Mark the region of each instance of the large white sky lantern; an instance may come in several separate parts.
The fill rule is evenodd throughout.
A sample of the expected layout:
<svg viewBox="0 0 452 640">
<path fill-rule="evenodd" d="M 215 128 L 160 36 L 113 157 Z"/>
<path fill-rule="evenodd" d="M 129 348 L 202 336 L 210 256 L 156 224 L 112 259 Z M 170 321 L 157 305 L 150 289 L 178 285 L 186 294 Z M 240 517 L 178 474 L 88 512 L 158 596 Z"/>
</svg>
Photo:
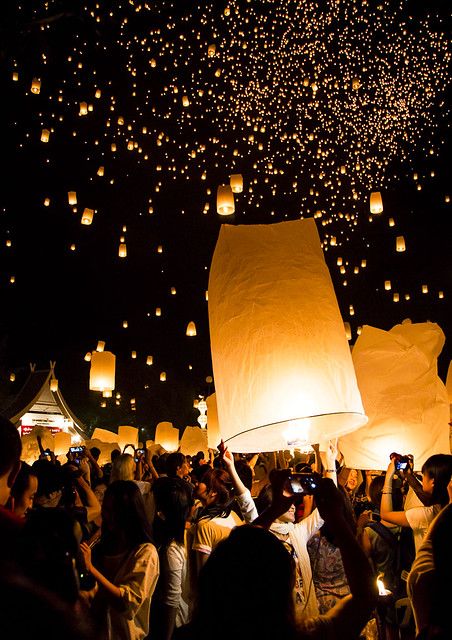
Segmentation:
<svg viewBox="0 0 452 640">
<path fill-rule="evenodd" d="M 445 340 L 444 334 L 437 324 L 428 322 L 415 324 L 406 322 L 387 331 L 365 325 L 352 351 L 353 359 L 363 402 L 369 421 L 365 427 L 340 439 L 339 446 L 345 457 L 345 464 L 349 467 L 361 469 L 385 469 L 389 462 L 389 454 L 394 451 L 403 454 L 413 454 L 415 469 L 419 470 L 430 455 L 438 453 L 449 453 L 449 403 L 446 387 L 437 374 L 437 358 L 443 347 Z"/>
<path fill-rule="evenodd" d="M 207 431 L 208 447 L 215 450 L 220 443 L 221 439 L 220 427 L 219 427 L 217 407 L 216 398 L 216 392 L 206 398 L 208 419 Z"/>
<path fill-rule="evenodd" d="M 351 432 L 366 423 L 351 356 L 333 286 L 321 247 L 315 221 L 308 219 L 268 225 L 222 226 L 213 257 L 209 280 L 209 315 L 212 355 L 219 423 L 223 437 L 230 450 L 240 452 L 273 451 L 315 442 Z"/>
<path fill-rule="evenodd" d="M 107 351 L 93 351 L 91 355 L 90 378 L 89 386 L 90 390 L 96 391 L 113 390 L 115 387 L 115 355 Z"/>
<path fill-rule="evenodd" d="M 184 430 L 180 444 L 180 449 L 183 454 L 193 456 L 200 451 L 203 451 L 206 456 L 207 454 L 207 431 L 197 426 L 187 426 Z"/>
</svg>

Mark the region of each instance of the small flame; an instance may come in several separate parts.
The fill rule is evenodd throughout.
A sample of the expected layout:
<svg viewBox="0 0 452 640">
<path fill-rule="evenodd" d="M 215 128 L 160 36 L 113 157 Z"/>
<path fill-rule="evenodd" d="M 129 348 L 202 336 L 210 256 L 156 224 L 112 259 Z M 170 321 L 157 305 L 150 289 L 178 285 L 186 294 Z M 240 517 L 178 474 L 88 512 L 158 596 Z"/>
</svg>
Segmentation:
<svg viewBox="0 0 452 640">
<path fill-rule="evenodd" d="M 382 577 L 383 579 L 383 574 L 379 574 L 377 578 L 377 585 L 380 597 L 381 596 L 385 596 L 390 594 L 391 592 L 385 588 L 385 587 Z"/>
</svg>

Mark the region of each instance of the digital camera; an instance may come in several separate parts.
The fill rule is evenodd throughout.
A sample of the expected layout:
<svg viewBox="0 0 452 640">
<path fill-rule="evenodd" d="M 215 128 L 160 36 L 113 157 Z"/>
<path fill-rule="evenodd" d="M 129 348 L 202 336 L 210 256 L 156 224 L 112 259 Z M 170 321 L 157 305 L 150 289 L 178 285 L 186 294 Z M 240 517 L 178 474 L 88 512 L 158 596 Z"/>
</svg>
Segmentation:
<svg viewBox="0 0 452 640">
<path fill-rule="evenodd" d="M 314 472 L 302 472 L 300 473 L 294 473 L 290 475 L 289 480 L 291 488 L 293 493 L 298 494 L 302 493 L 308 495 L 313 495 L 317 488 L 318 488 L 321 477 L 318 473 Z"/>
<path fill-rule="evenodd" d="M 392 453 L 390 457 L 394 459 L 395 469 L 398 471 L 407 469 L 410 463 L 410 457 L 406 455 L 404 456 L 400 454 L 394 453 Z"/>
</svg>

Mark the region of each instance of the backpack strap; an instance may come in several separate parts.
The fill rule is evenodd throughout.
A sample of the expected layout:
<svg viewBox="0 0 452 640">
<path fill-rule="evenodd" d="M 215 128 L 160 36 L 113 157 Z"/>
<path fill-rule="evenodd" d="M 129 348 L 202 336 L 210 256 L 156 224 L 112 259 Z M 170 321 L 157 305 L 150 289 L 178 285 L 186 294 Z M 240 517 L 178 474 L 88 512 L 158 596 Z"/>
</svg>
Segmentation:
<svg viewBox="0 0 452 640">
<path fill-rule="evenodd" d="M 379 522 L 370 522 L 367 526 L 374 530 L 378 534 L 394 549 L 398 546 L 398 536 L 393 534 L 383 525 Z"/>
</svg>

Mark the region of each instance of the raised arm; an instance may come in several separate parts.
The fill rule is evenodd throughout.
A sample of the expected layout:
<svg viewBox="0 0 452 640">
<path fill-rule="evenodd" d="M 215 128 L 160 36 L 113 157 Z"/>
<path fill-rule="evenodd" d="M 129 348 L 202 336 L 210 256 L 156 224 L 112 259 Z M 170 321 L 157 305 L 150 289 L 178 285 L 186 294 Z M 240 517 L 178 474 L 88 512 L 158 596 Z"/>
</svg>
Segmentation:
<svg viewBox="0 0 452 640">
<path fill-rule="evenodd" d="M 395 465 L 394 460 L 392 457 L 386 473 L 382 494 L 380 509 L 380 513 L 381 519 L 396 525 L 408 527 L 409 524 L 404 511 L 393 511 L 392 496 L 392 491 L 393 479 L 395 472 Z"/>
<path fill-rule="evenodd" d="M 257 518 L 258 514 L 254 501 L 249 491 L 244 484 L 236 471 L 233 454 L 225 447 L 223 454 L 223 460 L 230 476 L 235 490 L 235 495 L 244 519 L 246 523 L 251 523 Z"/>
</svg>

